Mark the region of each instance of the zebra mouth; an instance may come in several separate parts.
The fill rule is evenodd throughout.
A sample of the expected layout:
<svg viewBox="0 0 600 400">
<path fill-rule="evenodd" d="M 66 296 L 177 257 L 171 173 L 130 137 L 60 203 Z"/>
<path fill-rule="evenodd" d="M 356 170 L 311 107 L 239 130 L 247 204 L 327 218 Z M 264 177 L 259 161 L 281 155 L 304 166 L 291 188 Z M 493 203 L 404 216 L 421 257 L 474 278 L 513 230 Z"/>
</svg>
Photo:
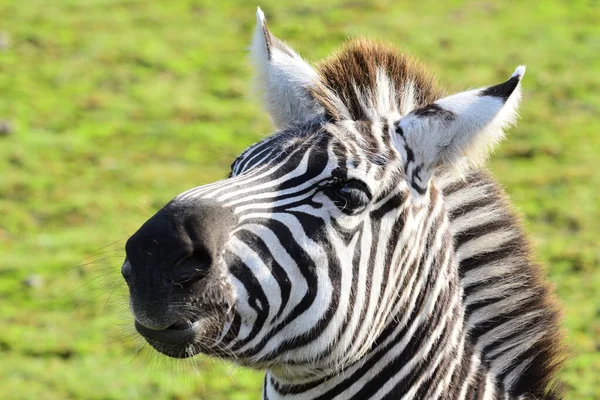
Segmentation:
<svg viewBox="0 0 600 400">
<path fill-rule="evenodd" d="M 193 322 L 185 321 L 176 322 L 165 329 L 157 330 L 151 329 L 144 326 L 136 320 L 134 324 L 137 331 L 152 347 L 161 353 L 170 357 L 177 358 L 186 358 L 194 356 L 200 352 L 199 346 L 195 345 L 198 337 L 204 333 L 205 329 L 205 319 L 201 319 Z"/>
</svg>

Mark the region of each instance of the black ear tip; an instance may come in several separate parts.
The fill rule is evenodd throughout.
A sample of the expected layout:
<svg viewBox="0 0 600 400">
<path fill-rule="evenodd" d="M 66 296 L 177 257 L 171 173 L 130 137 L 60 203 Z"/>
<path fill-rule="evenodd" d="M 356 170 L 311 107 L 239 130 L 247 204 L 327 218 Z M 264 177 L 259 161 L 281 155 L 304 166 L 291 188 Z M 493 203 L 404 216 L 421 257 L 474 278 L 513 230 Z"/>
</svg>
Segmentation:
<svg viewBox="0 0 600 400">
<path fill-rule="evenodd" d="M 526 69 L 525 66 L 519 66 L 507 81 L 498 85 L 492 86 L 485 89 L 481 91 L 480 96 L 491 96 L 500 98 L 506 101 L 510 96 L 518 85 L 524 74 Z"/>
</svg>

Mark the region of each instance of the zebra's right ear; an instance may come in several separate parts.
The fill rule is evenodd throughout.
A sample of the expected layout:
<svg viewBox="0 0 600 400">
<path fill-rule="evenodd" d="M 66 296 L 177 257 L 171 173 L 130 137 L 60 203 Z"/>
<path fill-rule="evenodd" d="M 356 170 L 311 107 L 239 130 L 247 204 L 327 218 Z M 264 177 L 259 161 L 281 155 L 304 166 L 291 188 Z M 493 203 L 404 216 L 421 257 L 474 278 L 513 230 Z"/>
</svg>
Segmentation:
<svg viewBox="0 0 600 400">
<path fill-rule="evenodd" d="M 271 34 L 266 25 L 266 20 L 262 11 L 259 7 L 256 14 L 257 24 L 251 47 L 251 57 L 257 71 L 258 79 L 258 90 L 262 93 L 265 107 L 277 128 L 282 128 L 289 125 L 315 118 L 318 115 L 323 113 L 323 108 L 315 100 L 311 93 L 311 89 L 315 88 L 318 82 L 318 75 L 309 64 L 305 61 L 288 46 Z"/>
<path fill-rule="evenodd" d="M 483 164 L 493 147 L 505 137 L 504 129 L 513 124 L 516 119 L 518 106 L 521 96 L 521 80 L 525 72 L 525 66 L 519 66 L 507 81 L 500 84 L 459 93 L 440 99 L 429 105 L 415 109 L 395 122 L 395 133 L 396 147 L 400 152 L 405 161 L 405 172 L 413 187 L 419 193 L 425 193 L 430 179 L 436 169 L 441 166 L 458 168 L 459 172 L 464 167 Z"/>
</svg>

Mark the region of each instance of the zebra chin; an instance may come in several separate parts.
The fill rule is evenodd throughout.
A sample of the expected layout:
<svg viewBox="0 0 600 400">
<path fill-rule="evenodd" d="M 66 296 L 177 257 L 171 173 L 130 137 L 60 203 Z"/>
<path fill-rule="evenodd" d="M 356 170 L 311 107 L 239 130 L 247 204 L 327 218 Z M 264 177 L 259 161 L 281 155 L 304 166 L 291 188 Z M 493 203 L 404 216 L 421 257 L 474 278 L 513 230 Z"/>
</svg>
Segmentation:
<svg viewBox="0 0 600 400">
<path fill-rule="evenodd" d="M 174 358 L 189 358 L 197 355 L 201 353 L 208 354 L 213 354 L 212 349 L 217 346 L 217 343 L 221 329 L 224 324 L 225 318 L 209 317 L 204 317 L 192 322 L 188 321 L 175 323 L 165 329 L 156 330 L 147 327 L 136 320 L 134 324 L 136 330 L 146 341 L 149 345 L 162 354 Z"/>
</svg>

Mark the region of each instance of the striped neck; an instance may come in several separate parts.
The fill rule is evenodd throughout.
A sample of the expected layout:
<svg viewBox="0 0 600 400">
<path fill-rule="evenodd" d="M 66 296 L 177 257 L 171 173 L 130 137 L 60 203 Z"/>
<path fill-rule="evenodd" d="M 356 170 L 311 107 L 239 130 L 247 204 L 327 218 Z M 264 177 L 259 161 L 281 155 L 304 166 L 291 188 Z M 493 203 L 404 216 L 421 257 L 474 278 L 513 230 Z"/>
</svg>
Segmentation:
<svg viewBox="0 0 600 400">
<path fill-rule="evenodd" d="M 459 391 L 467 390 L 464 385 L 457 385 L 456 381 L 477 380 L 469 365 L 474 361 L 465 335 L 463 297 L 447 215 L 440 193 L 432 186 L 429 204 L 415 212 L 414 218 L 418 223 L 405 225 L 395 253 L 402 254 L 394 265 L 390 266 L 388 279 L 396 282 L 394 288 L 402 288 L 381 301 L 388 309 L 379 309 L 380 313 L 386 312 L 385 327 L 366 354 L 356 363 L 341 369 L 334 368 L 320 376 L 290 378 L 272 370 L 267 371 L 263 393 L 264 399 L 334 399 L 351 399 L 384 398 L 388 396 L 395 398 L 461 398 Z"/>
</svg>

